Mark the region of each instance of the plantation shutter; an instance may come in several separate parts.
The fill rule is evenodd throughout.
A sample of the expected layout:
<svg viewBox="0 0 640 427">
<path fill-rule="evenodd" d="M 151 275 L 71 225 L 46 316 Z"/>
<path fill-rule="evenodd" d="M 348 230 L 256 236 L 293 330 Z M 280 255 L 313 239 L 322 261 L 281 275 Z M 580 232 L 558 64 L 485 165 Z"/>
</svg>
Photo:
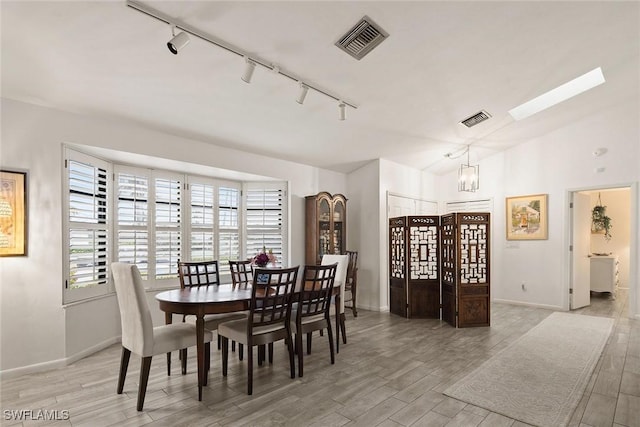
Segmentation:
<svg viewBox="0 0 640 427">
<path fill-rule="evenodd" d="M 147 279 L 149 270 L 149 177 L 141 172 L 122 170 L 117 169 L 116 175 L 117 195 L 116 217 L 117 225 L 117 257 L 118 261 L 137 265 L 143 279 Z"/>
<path fill-rule="evenodd" d="M 182 177 L 163 177 L 157 176 L 154 181 L 155 185 L 155 247 L 156 251 L 155 274 L 156 279 L 174 278 L 178 276 L 177 265 L 181 255 L 181 213 Z"/>
<path fill-rule="evenodd" d="M 108 196 L 111 173 L 109 164 L 96 158 L 69 151 L 65 162 L 67 175 L 66 186 L 66 220 L 65 241 L 68 251 L 65 255 L 65 302 L 107 293 L 108 287 L 109 261 L 108 226 Z"/>
<path fill-rule="evenodd" d="M 247 185 L 246 196 L 246 256 L 251 257 L 264 249 L 271 250 L 277 259 L 277 266 L 285 265 L 286 251 L 285 235 L 284 237 L 286 214 L 285 185 L 280 183 L 271 185 L 264 183 L 252 183 Z"/>
</svg>

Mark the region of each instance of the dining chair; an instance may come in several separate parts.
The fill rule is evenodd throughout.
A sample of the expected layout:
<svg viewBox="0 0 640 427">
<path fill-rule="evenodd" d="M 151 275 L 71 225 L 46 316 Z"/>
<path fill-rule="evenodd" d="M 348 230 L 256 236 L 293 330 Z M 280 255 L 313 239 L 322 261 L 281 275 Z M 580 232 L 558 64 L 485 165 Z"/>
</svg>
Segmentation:
<svg viewBox="0 0 640 427">
<path fill-rule="evenodd" d="M 250 260 L 228 260 L 233 288 L 244 287 L 250 287 L 252 280 L 252 264 Z M 238 354 L 239 360 L 243 360 L 243 345 L 239 344 Z M 232 351 L 235 351 L 235 341 L 232 341 Z"/>
<path fill-rule="evenodd" d="M 248 318 L 221 323 L 218 327 L 218 335 L 222 337 L 222 370 L 223 376 L 227 377 L 229 339 L 236 341 L 247 346 L 247 372 L 248 376 L 247 387 L 247 393 L 251 396 L 253 389 L 253 347 L 269 344 L 284 339 L 289 353 L 290 370 L 291 378 L 295 378 L 295 370 L 290 322 L 292 298 L 294 294 L 299 266 L 290 268 L 276 269 L 269 269 L 257 268 L 254 273 L 252 285 L 252 293 Z"/>
<path fill-rule="evenodd" d="M 142 358 L 138 391 L 137 410 L 142 411 L 148 382 L 152 356 L 179 350 L 196 345 L 196 329 L 194 325 L 186 323 L 177 323 L 153 327 L 151 316 L 141 276 L 136 265 L 116 262 L 111 264 L 111 270 L 120 312 L 122 333 L 122 351 L 120 369 L 117 387 L 117 393 L 122 395 L 129 361 L 132 352 Z M 205 351 L 208 352 L 213 335 L 209 330 L 204 331 Z M 170 357 L 167 357 L 167 374 L 170 375 Z M 183 359 L 183 374 L 185 373 L 186 359 Z"/>
<path fill-rule="evenodd" d="M 349 260 L 345 284 L 345 306 L 347 308 L 346 303 L 350 303 L 350 307 L 352 311 L 354 317 L 357 317 L 356 299 L 357 293 L 357 276 L 358 268 L 357 264 L 358 258 L 358 251 L 346 251 L 345 254 L 349 256 Z"/>
<path fill-rule="evenodd" d="M 295 335 L 295 348 L 298 358 L 298 376 L 303 377 L 303 357 L 302 338 L 306 333 L 307 339 L 307 354 L 311 353 L 311 333 L 316 330 L 320 331 L 326 328 L 329 344 L 331 365 L 335 363 L 332 329 L 330 315 L 331 299 L 338 263 L 328 265 L 305 265 L 300 291 L 296 294 L 295 305 L 291 315 L 291 325 L 292 331 Z"/>
<path fill-rule="evenodd" d="M 210 260 L 212 261 L 194 262 L 178 262 L 178 270 L 181 289 L 205 286 L 220 286 L 218 260 Z M 242 319 L 246 317 L 246 312 L 233 312 L 235 313 L 212 314 L 205 315 L 204 320 L 204 328 L 211 331 L 215 331 L 221 322 L 238 319 Z M 196 316 L 184 315 L 182 321 L 195 324 Z M 181 353 L 181 358 L 186 359 L 186 348 Z M 221 349 L 221 340 L 218 336 L 218 349 Z M 206 353 L 207 362 L 209 360 L 210 354 Z M 187 366 L 183 363 L 184 370 Z"/>
<path fill-rule="evenodd" d="M 345 305 L 344 303 L 346 278 L 349 260 L 349 255 L 330 255 L 326 254 L 322 256 L 321 265 L 329 265 L 334 263 L 338 263 L 335 279 L 335 285 L 340 285 L 340 291 L 339 298 L 337 298 L 331 306 L 331 312 L 335 315 L 336 323 L 336 353 L 339 353 L 339 347 L 340 335 L 342 332 L 342 339 L 344 344 L 347 344 L 346 333 L 346 328 Z"/>
</svg>

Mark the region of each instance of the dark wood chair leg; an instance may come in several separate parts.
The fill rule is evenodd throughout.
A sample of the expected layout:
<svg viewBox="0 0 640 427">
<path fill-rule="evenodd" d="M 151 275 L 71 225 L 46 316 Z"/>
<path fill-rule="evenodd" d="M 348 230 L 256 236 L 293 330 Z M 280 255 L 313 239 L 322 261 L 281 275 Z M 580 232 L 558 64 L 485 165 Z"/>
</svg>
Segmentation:
<svg viewBox="0 0 640 427">
<path fill-rule="evenodd" d="M 298 376 L 301 377 L 303 376 L 303 357 L 302 336 L 302 332 L 298 331 L 297 331 L 295 335 L 296 344 L 295 342 L 296 351 L 298 358 Z"/>
<path fill-rule="evenodd" d="M 218 335 L 217 343 L 217 347 L 219 351 L 221 348 L 221 336 Z"/>
<path fill-rule="evenodd" d="M 171 372 L 171 352 L 169 352 L 166 354 L 167 362 L 167 376 L 170 376 Z"/>
<path fill-rule="evenodd" d="M 243 359 L 243 345 L 244 344 L 240 343 L 238 345 L 238 356 L 240 361 L 244 360 Z"/>
<path fill-rule="evenodd" d="M 140 374 L 139 387 L 138 393 L 137 408 L 138 411 L 142 411 L 148 382 L 150 369 L 152 358 L 151 356 L 147 357 L 142 358 Z"/>
<path fill-rule="evenodd" d="M 232 340 L 231 347 L 232 352 L 235 352 L 236 348 L 236 343 L 237 342 L 233 341 Z"/>
<path fill-rule="evenodd" d="M 269 343 L 268 346 L 268 359 L 270 364 L 273 364 L 273 343 Z"/>
<path fill-rule="evenodd" d="M 330 351 L 331 360 L 331 364 L 335 364 L 335 359 L 333 341 L 332 330 L 331 323 L 330 319 L 327 319 L 327 333 L 329 341 Z"/>
<path fill-rule="evenodd" d="M 265 345 L 259 345 L 258 348 L 258 366 L 262 366 L 263 362 L 265 359 Z"/>
<path fill-rule="evenodd" d="M 180 351 L 181 357 L 180 355 L 181 361 L 181 369 L 182 375 L 186 375 L 187 371 L 187 349 L 181 349 Z"/>
<path fill-rule="evenodd" d="M 210 351 L 210 344 L 211 343 L 207 342 L 204 347 L 205 355 L 205 373 L 203 385 L 206 386 L 208 383 L 208 375 L 210 368 L 210 356 L 211 358 Z"/>
<path fill-rule="evenodd" d="M 247 382 L 247 393 L 248 395 L 252 395 L 253 378 L 253 346 L 248 344 L 247 347 L 248 347 L 247 356 L 248 361 L 247 362 L 247 368 L 248 372 L 247 373 L 248 377 Z"/>
<path fill-rule="evenodd" d="M 222 339 L 222 375 L 226 377 L 227 376 L 228 360 L 228 337 L 227 339 L 226 337 Z"/>
<path fill-rule="evenodd" d="M 132 352 L 124 347 L 122 347 L 121 363 L 119 377 L 117 387 L 117 394 L 122 394 L 129 362 L 131 353 Z"/>
<path fill-rule="evenodd" d="M 340 316 L 340 327 L 342 336 L 342 340 L 343 344 L 347 344 L 346 329 L 346 318 L 345 313 L 341 313 Z"/>
<path fill-rule="evenodd" d="M 285 343 L 286 343 L 289 355 L 290 371 L 291 378 L 294 379 L 295 377 L 295 372 L 294 351 L 294 347 L 290 331 L 286 339 L 285 337 Z"/>
<path fill-rule="evenodd" d="M 306 351 L 307 349 L 307 354 L 311 354 L 312 340 L 312 333 L 310 332 L 306 334 L 306 342 L 307 346 Z"/>
<path fill-rule="evenodd" d="M 336 303 L 335 325 L 336 331 L 336 345 L 335 350 L 336 348 L 336 353 L 339 353 L 340 329 L 340 313 L 338 313 L 338 303 Z"/>
<path fill-rule="evenodd" d="M 357 317 L 356 299 L 357 291 L 357 280 L 354 279 L 353 283 L 352 284 L 352 291 L 351 289 L 352 295 L 352 310 L 354 317 Z"/>
</svg>

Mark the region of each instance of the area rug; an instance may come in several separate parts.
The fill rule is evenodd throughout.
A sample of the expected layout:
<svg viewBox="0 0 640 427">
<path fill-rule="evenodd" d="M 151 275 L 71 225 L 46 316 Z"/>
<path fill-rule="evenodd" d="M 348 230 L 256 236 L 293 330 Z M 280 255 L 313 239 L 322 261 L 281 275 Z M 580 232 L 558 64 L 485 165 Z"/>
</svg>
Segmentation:
<svg viewBox="0 0 640 427">
<path fill-rule="evenodd" d="M 446 395 L 526 423 L 539 426 L 565 426 L 569 421 L 582 396 L 587 384 L 614 325 L 614 319 L 566 313 L 554 312 L 540 323 L 458 382 L 444 391 Z"/>
</svg>

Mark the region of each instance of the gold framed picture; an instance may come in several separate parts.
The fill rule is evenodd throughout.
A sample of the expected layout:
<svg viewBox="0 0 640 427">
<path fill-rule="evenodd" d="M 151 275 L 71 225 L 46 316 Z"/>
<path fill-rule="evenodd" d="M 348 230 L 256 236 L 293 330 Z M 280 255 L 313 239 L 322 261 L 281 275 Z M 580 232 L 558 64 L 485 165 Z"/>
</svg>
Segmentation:
<svg viewBox="0 0 640 427">
<path fill-rule="evenodd" d="M 26 172 L 20 172 L 0 170 L 0 256 L 27 256 L 27 209 Z"/>
<path fill-rule="evenodd" d="M 538 194 L 536 195 L 531 195 L 512 197 L 506 197 L 506 236 L 507 240 L 548 240 L 547 205 L 548 194 Z"/>
</svg>

